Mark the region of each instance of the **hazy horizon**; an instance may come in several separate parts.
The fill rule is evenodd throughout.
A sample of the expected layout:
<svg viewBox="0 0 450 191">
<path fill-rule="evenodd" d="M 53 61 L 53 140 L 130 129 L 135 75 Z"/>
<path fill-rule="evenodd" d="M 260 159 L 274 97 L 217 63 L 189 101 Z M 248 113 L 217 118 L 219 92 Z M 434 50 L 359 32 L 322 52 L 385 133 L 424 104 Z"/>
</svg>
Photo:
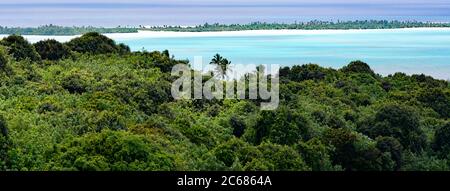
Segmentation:
<svg viewBox="0 0 450 191">
<path fill-rule="evenodd" d="M 196 25 L 206 23 L 222 23 L 227 24 L 236 23 L 240 24 L 258 21 L 265 22 L 284 22 L 289 23 L 313 20 L 328 20 L 326 21 L 372 19 L 429 21 L 434 22 L 450 22 L 450 0 L 440 0 L 429 2 L 422 0 L 402 0 L 394 2 L 385 0 L 368 1 L 363 3 L 353 0 L 318 0 L 313 3 L 303 0 L 298 1 L 288 0 L 275 1 L 271 0 L 256 1 L 252 0 L 241 1 L 233 0 L 226 1 L 222 0 L 212 2 L 204 0 L 198 0 L 187 2 L 179 0 L 164 1 L 160 0 L 149 2 L 138 0 L 125 1 L 121 0 L 98 0 L 91 2 L 84 0 L 70 0 L 66 1 L 46 0 L 33 1 L 29 0 L 5 0 L 0 3 L 0 26 L 37 26 L 51 24 L 66 26 L 106 26 L 104 27 L 151 25 Z"/>
</svg>

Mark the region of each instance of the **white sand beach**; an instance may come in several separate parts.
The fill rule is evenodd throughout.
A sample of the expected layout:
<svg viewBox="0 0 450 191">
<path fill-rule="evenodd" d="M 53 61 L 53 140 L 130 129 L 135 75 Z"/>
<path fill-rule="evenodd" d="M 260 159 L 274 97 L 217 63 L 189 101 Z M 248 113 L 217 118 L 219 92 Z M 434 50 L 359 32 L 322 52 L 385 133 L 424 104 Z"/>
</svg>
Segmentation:
<svg viewBox="0 0 450 191">
<path fill-rule="evenodd" d="M 168 38 L 191 37 L 216 37 L 239 36 L 258 36 L 291 35 L 321 35 L 332 34 L 355 33 L 361 33 L 384 32 L 407 31 L 417 31 L 442 30 L 446 30 L 450 31 L 450 28 L 406 28 L 404 29 L 362 29 L 340 30 L 255 30 L 233 31 L 206 32 L 183 32 L 161 31 L 140 31 L 137 33 L 115 33 L 107 34 L 105 35 L 115 40 L 128 39 L 151 38 Z"/>
<path fill-rule="evenodd" d="M 137 39 L 144 38 L 168 38 L 191 37 L 216 37 L 239 36 L 253 36 L 296 35 L 321 35 L 334 34 L 357 33 L 365 33 L 388 32 L 420 31 L 428 31 L 432 30 L 437 31 L 450 31 L 450 28 L 405 28 L 401 29 L 362 29 L 340 30 L 256 30 L 234 31 L 206 32 L 182 32 L 160 31 L 149 31 L 141 30 L 136 33 L 116 33 L 104 34 L 107 36 L 115 40 Z M 57 40 L 61 42 L 66 42 L 81 35 L 67 36 L 59 36 L 37 35 L 23 35 L 27 40 L 33 43 L 41 40 L 48 39 L 53 39 Z M 0 38 L 6 37 L 8 35 L 0 35 Z"/>
</svg>

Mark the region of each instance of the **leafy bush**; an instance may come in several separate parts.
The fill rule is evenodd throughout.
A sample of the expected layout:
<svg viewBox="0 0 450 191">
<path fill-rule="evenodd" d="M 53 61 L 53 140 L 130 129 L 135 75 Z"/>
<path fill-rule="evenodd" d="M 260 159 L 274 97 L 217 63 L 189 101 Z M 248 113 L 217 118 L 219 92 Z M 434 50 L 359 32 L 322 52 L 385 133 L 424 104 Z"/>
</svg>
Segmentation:
<svg viewBox="0 0 450 191">
<path fill-rule="evenodd" d="M 214 150 L 214 154 L 217 159 L 225 164 L 225 166 L 230 167 L 237 162 L 238 162 L 243 166 L 248 165 L 246 164 L 250 162 L 255 158 L 262 157 L 261 154 L 258 149 L 239 139 L 235 138 L 234 138 L 225 143 L 217 146 Z"/>
<path fill-rule="evenodd" d="M 14 59 L 18 60 L 22 60 L 29 59 L 32 61 L 37 61 L 41 60 L 39 55 L 31 44 L 21 36 L 15 35 L 10 35 L 0 41 L 0 45 L 6 46 L 8 51 L 8 54 L 12 55 Z"/>
<path fill-rule="evenodd" d="M 347 66 L 343 67 L 341 70 L 346 73 L 364 73 L 372 75 L 374 75 L 374 72 L 367 63 L 363 62 L 358 60 L 359 61 L 354 61 L 350 62 Z"/>
<path fill-rule="evenodd" d="M 122 53 L 129 52 L 129 48 L 126 46 L 122 44 L 123 45 L 116 45 L 116 43 L 111 39 L 99 33 L 95 32 L 90 32 L 85 34 L 80 37 L 75 38 L 68 42 L 67 45 L 72 51 L 74 51 L 82 53 L 101 54 L 116 53 Z"/>
<path fill-rule="evenodd" d="M 288 108 L 284 106 L 280 106 L 277 110 L 271 111 L 262 111 L 258 119 L 256 127 L 256 137 L 257 143 L 264 141 L 269 141 L 275 143 L 287 145 L 291 145 L 298 142 L 300 140 L 308 140 L 310 136 L 310 124 L 309 120 L 297 112 Z"/>
<path fill-rule="evenodd" d="M 76 93 L 81 94 L 87 91 L 87 83 L 82 77 L 80 74 L 73 74 L 66 77 L 62 80 L 62 87 L 67 90 L 71 93 Z"/>
<path fill-rule="evenodd" d="M 8 156 L 8 152 L 11 146 L 11 142 L 8 136 L 8 128 L 6 123 L 4 117 L 0 115 L 0 170 L 6 170 L 8 167 L 9 158 Z"/>
<path fill-rule="evenodd" d="M 306 64 L 308 65 L 294 66 L 292 68 L 286 67 L 281 69 L 280 72 L 280 78 L 285 79 L 287 79 L 298 82 L 306 80 L 321 80 L 325 78 L 326 74 L 326 70 L 315 64 Z"/>
<path fill-rule="evenodd" d="M 120 170 L 174 170 L 174 160 L 171 154 L 164 152 L 163 148 L 156 145 L 146 137 L 139 135 L 134 135 L 127 132 L 119 131 L 111 131 L 107 130 L 100 133 L 89 134 L 70 140 L 68 140 L 58 145 L 53 152 L 54 156 L 52 160 L 56 161 L 58 165 L 52 168 L 58 168 L 89 171 Z"/>
<path fill-rule="evenodd" d="M 402 157 L 403 148 L 399 141 L 397 139 L 390 137 L 378 137 L 376 140 L 377 144 L 377 148 L 382 152 L 386 152 L 390 153 L 391 158 L 395 163 L 394 171 L 395 170 L 400 170 L 403 164 L 403 155 Z"/>
<path fill-rule="evenodd" d="M 236 116 L 232 116 L 230 119 L 230 123 L 233 129 L 233 135 L 239 138 L 240 137 L 243 135 L 246 128 L 246 125 L 242 118 Z"/>
<path fill-rule="evenodd" d="M 8 64 L 8 60 L 6 58 L 4 54 L 3 56 L 3 52 L 0 52 L 0 70 L 5 71 L 6 68 Z"/>
<path fill-rule="evenodd" d="M 329 146 L 323 144 L 319 139 L 315 138 L 312 139 L 306 142 L 300 142 L 297 147 L 297 148 L 299 152 L 302 156 L 307 164 L 311 167 L 313 171 L 326 171 L 335 170 L 339 168 L 332 165 L 330 154 L 333 150 L 333 148 Z"/>
<path fill-rule="evenodd" d="M 56 61 L 54 60 L 59 60 L 65 58 L 66 58 L 70 55 L 70 51 L 68 47 L 65 45 L 53 39 L 48 39 L 50 40 L 46 40 L 40 41 L 34 44 L 34 46 L 36 50 L 42 59 Z"/>
<path fill-rule="evenodd" d="M 434 140 L 433 145 L 434 150 L 439 152 L 443 157 L 450 157 L 450 156 L 448 156 L 450 152 L 450 123 L 446 123 L 446 124 L 440 127 L 436 131 Z"/>
<path fill-rule="evenodd" d="M 381 136 L 393 137 L 399 140 L 405 148 L 408 148 L 415 152 L 421 151 L 426 145 L 426 138 L 424 133 L 420 126 L 419 116 L 410 108 L 405 106 L 398 105 L 394 105 L 390 104 L 383 107 L 376 113 L 375 118 L 371 121 L 365 122 L 360 126 L 360 130 L 364 133 L 371 137 L 375 138 Z"/>
<path fill-rule="evenodd" d="M 339 128 L 341 129 L 330 129 L 326 131 L 323 137 L 325 143 L 331 144 L 335 149 L 331 156 L 334 165 L 338 165 L 342 166 L 345 170 L 349 171 L 353 171 L 357 170 L 362 171 L 373 171 L 390 170 L 394 170 L 394 163 L 391 158 L 389 153 L 383 152 L 376 148 L 374 144 L 367 142 L 363 138 L 347 129 Z"/>
<path fill-rule="evenodd" d="M 295 151 L 292 147 L 279 145 L 270 143 L 264 143 L 260 145 L 259 144 L 258 148 L 261 152 L 268 164 L 272 164 L 273 168 L 269 170 L 284 171 L 304 171 L 311 170 L 297 151 Z"/>
<path fill-rule="evenodd" d="M 450 92 L 445 92 L 438 88 L 431 88 L 433 89 L 428 89 L 421 92 L 418 96 L 418 100 L 425 104 L 427 106 L 432 108 L 444 118 L 450 118 Z"/>
</svg>

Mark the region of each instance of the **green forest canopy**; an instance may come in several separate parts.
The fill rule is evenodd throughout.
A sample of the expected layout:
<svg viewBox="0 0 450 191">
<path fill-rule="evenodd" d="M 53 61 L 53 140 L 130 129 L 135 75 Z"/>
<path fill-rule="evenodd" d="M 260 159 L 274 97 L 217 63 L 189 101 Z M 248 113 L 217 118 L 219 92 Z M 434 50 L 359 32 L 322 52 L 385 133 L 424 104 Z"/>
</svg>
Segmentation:
<svg viewBox="0 0 450 191">
<path fill-rule="evenodd" d="M 175 79 L 170 76 L 171 67 L 176 64 L 188 64 L 183 60 L 176 60 L 167 52 L 131 52 L 127 46 L 117 44 L 99 33 L 89 33 L 64 44 L 50 40 L 30 44 L 23 37 L 13 35 L 0 41 L 0 170 L 243 170 L 311 170 L 315 171 L 366 170 L 374 171 L 415 170 L 448 170 L 450 166 L 450 83 L 424 75 L 409 75 L 398 73 L 384 77 L 373 72 L 367 64 L 358 60 L 340 69 L 324 68 L 314 64 L 280 68 L 280 107 L 273 111 L 259 111 L 259 100 L 173 100 L 170 94 L 171 82 Z"/>
</svg>

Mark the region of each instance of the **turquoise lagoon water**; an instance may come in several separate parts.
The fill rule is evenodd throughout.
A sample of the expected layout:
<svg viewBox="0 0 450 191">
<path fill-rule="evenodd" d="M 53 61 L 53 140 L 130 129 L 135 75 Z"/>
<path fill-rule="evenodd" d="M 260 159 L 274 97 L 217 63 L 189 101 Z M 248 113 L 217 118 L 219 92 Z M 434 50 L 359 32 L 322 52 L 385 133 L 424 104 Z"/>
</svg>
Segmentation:
<svg viewBox="0 0 450 191">
<path fill-rule="evenodd" d="M 450 79 L 450 30 L 440 30 L 417 29 L 413 30 L 373 30 L 353 32 L 319 34 L 271 35 L 259 36 L 185 37 L 181 38 L 175 37 L 130 39 L 118 41 L 129 45 L 132 50 L 161 50 L 168 49 L 178 59 L 188 59 L 192 61 L 195 56 L 203 56 L 203 61 L 206 65 L 215 53 L 219 53 L 230 60 L 235 64 L 278 64 L 282 66 L 288 66 L 315 63 L 325 67 L 340 68 L 354 60 L 361 60 L 368 63 L 377 73 L 384 75 L 400 72 L 411 74 L 426 74 L 442 79 Z"/>
</svg>

